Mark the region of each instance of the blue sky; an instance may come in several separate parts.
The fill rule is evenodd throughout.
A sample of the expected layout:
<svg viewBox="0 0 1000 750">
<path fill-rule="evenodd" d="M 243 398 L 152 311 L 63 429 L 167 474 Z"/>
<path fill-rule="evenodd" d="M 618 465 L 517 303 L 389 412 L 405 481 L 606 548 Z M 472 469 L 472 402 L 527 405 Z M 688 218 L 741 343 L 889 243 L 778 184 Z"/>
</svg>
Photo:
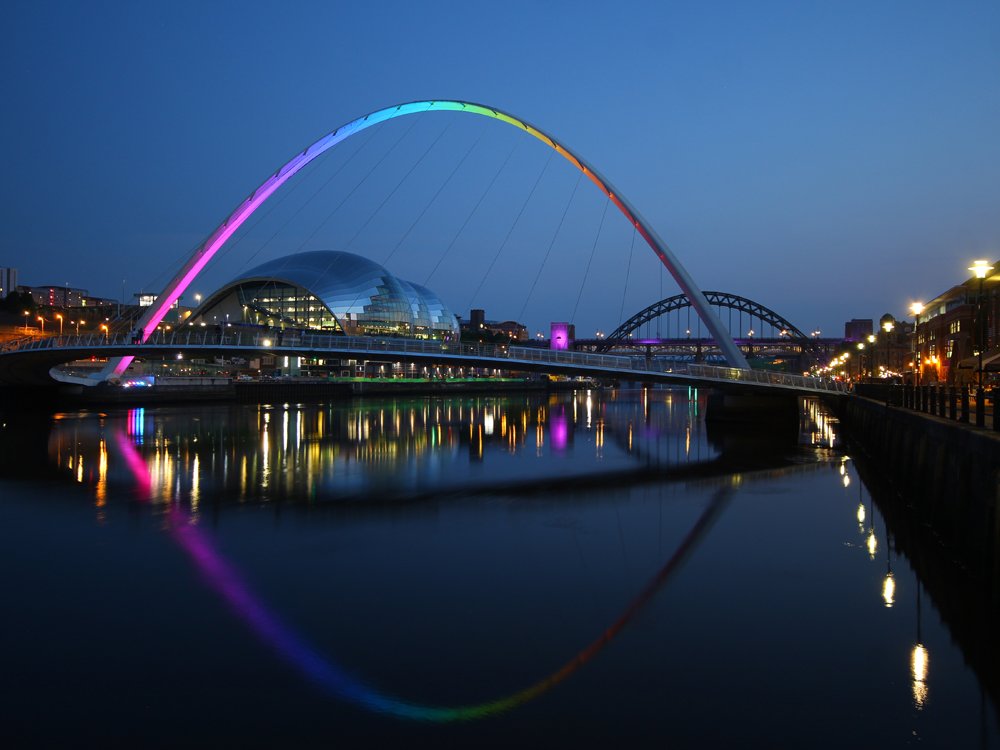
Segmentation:
<svg viewBox="0 0 1000 750">
<path fill-rule="evenodd" d="M 1000 258 L 1000 5 L 995 2 L 373 3 L 258 3 L 13 2 L 2 60 L 4 167 L 0 264 L 19 267 L 22 284 L 69 283 L 109 297 L 159 287 L 192 248 L 273 170 L 318 136 L 366 112 L 406 100 L 452 98 L 487 103 L 521 116 L 563 140 L 608 176 L 657 229 L 703 288 L 740 293 L 776 310 L 804 329 L 839 334 L 846 319 L 895 313 L 960 281 L 973 258 Z M 484 305 L 490 318 L 523 316 L 532 329 L 573 316 L 581 332 L 603 328 L 677 289 L 647 249 L 637 247 L 630 265 L 631 232 L 588 183 L 575 188 L 576 174 L 513 129 L 467 116 L 431 115 L 386 124 L 363 142 L 342 144 L 208 272 L 202 292 L 252 264 L 297 249 L 350 249 L 384 261 L 396 272 L 420 283 L 451 242 L 455 244 L 429 283 L 457 311 Z M 465 152 L 470 154 L 435 203 L 427 203 Z M 513 221 L 542 169 L 540 184 L 518 222 Z M 495 176 L 496 184 L 475 215 L 471 206 Z"/>
</svg>

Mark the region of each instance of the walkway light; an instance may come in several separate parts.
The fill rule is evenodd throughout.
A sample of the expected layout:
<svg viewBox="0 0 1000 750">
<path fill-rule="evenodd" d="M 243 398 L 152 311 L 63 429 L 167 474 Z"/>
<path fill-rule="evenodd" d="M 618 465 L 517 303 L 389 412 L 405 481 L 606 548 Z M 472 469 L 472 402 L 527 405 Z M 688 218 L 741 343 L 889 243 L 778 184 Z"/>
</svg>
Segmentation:
<svg viewBox="0 0 1000 750">
<path fill-rule="evenodd" d="M 44 334 L 44 318 L 41 316 L 37 316 L 36 320 L 40 321 L 41 327 L 41 333 Z"/>
<path fill-rule="evenodd" d="M 27 335 L 28 331 L 28 318 L 30 314 L 31 313 L 27 310 L 26 309 L 23 313 L 25 317 L 25 332 Z"/>
<path fill-rule="evenodd" d="M 919 323 L 919 315 L 924 311 L 924 305 L 920 302 L 912 302 L 909 308 L 914 317 L 914 324 L 911 341 L 911 353 L 913 362 L 914 374 L 913 385 L 918 387 L 920 378 L 919 357 L 916 352 L 917 335 L 917 331 Z"/>
<path fill-rule="evenodd" d="M 985 405 L 983 399 L 983 360 L 984 338 L 984 323 L 982 311 L 983 304 L 983 286 L 985 278 L 994 268 L 985 260 L 976 260 L 969 269 L 979 281 L 979 285 L 976 306 L 977 350 L 978 348 L 978 378 L 976 398 L 976 416 L 977 426 L 983 426 L 985 419 Z"/>
<path fill-rule="evenodd" d="M 61 314 L 56 314 L 55 316 L 59 321 L 60 333 L 60 337 L 63 333 L 63 315 Z"/>
<path fill-rule="evenodd" d="M 886 363 L 885 368 L 887 372 L 891 369 L 891 365 L 890 358 L 891 350 L 889 338 L 889 335 L 892 331 L 894 327 L 893 321 L 887 320 L 881 325 L 886 335 L 885 339 L 886 359 Z"/>
<path fill-rule="evenodd" d="M 101 324 L 99 328 L 104 331 L 106 339 L 106 342 L 109 338 L 109 328 L 107 324 Z"/>
</svg>

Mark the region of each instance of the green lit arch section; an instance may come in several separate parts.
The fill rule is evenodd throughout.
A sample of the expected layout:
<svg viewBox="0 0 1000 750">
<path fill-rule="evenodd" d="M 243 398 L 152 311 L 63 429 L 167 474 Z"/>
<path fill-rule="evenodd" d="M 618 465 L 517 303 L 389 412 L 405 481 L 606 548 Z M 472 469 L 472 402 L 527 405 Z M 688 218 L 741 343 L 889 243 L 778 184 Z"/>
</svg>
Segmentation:
<svg viewBox="0 0 1000 750">
<path fill-rule="evenodd" d="M 143 342 L 149 338 L 172 306 L 232 234 L 280 187 L 310 162 L 343 140 L 374 125 L 405 115 L 436 111 L 467 112 L 502 121 L 526 132 L 552 148 L 579 170 L 605 194 L 634 227 L 668 270 L 714 337 L 730 366 L 749 370 L 749 365 L 698 287 L 668 246 L 624 196 L 619 193 L 607 179 L 570 149 L 543 131 L 525 121 L 493 107 L 455 100 L 428 100 L 400 104 L 375 111 L 348 123 L 324 136 L 293 157 L 252 192 L 208 237 L 186 262 L 135 326 L 135 337 Z M 126 357 L 108 364 L 109 374 L 122 374 L 133 358 Z"/>
</svg>

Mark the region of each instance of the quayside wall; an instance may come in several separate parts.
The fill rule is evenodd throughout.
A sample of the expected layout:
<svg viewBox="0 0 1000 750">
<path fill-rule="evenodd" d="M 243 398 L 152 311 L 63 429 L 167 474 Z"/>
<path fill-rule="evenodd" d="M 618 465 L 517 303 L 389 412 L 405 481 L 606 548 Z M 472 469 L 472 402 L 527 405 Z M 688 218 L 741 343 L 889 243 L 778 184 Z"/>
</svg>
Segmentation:
<svg viewBox="0 0 1000 750">
<path fill-rule="evenodd" d="M 871 467 L 895 489 L 895 504 L 915 522 L 922 525 L 981 582 L 996 605 L 1000 600 L 1000 434 L 941 418 L 888 405 L 884 402 L 857 396 L 830 404 L 841 422 L 847 439 L 865 454 Z"/>
</svg>

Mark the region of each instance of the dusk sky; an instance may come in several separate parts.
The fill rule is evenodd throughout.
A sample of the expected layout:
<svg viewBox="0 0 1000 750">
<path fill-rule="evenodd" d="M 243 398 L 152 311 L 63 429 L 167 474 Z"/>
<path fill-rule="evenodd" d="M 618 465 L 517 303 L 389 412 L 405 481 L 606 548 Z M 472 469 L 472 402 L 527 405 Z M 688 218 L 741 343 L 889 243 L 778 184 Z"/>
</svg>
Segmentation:
<svg viewBox="0 0 1000 750">
<path fill-rule="evenodd" d="M 569 146 L 605 174 L 659 232 L 702 288 L 732 292 L 760 301 L 802 328 L 839 336 L 849 318 L 906 317 L 907 305 L 960 283 L 974 258 L 1000 259 L 1000 2 L 504 2 L 263 3 L 8 2 L 2 60 L 4 169 L 0 265 L 18 267 L 21 285 L 70 284 L 110 298 L 160 289 L 191 250 L 268 175 L 321 135 L 369 111 L 414 99 L 457 99 L 488 104 L 530 121 Z M 402 118 L 347 140 L 283 189 L 191 290 L 205 292 L 251 266 L 294 250 L 352 250 L 384 263 L 398 275 L 432 286 L 457 313 L 484 306 L 490 318 L 521 317 L 534 330 L 552 320 L 575 320 L 580 335 L 616 326 L 621 318 L 678 289 L 638 238 L 632 255 L 632 229 L 570 165 L 512 127 L 470 115 L 428 114 Z"/>
</svg>

